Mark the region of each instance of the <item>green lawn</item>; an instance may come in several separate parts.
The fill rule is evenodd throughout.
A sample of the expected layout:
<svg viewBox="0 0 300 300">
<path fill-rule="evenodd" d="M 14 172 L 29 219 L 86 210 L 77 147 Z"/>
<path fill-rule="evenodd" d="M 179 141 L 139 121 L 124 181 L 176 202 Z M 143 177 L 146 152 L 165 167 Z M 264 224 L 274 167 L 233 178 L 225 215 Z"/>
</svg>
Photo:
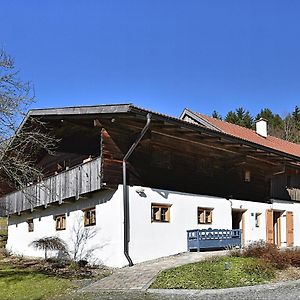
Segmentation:
<svg viewBox="0 0 300 300">
<path fill-rule="evenodd" d="M 209 289 L 226 288 L 251 285 L 262 284 L 272 280 L 275 276 L 275 269 L 268 263 L 257 258 L 245 257 L 221 257 L 178 267 L 164 271 L 160 274 L 150 288 L 165 289 Z M 229 266 L 229 270 L 225 270 L 225 265 Z"/>
<path fill-rule="evenodd" d="M 75 288 L 74 284 L 70 280 L 47 275 L 41 273 L 27 268 L 16 268 L 11 265 L 0 263 L 0 300 L 15 300 L 24 299 L 28 300 L 35 299 L 53 299 L 57 296 L 67 293 L 71 290 Z"/>
</svg>

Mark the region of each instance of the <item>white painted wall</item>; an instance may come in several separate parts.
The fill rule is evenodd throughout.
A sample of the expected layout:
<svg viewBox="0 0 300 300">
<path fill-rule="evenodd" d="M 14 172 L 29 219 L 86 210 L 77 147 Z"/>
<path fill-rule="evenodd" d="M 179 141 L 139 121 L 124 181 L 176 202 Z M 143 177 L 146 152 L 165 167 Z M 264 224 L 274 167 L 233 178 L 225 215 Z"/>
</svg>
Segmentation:
<svg viewBox="0 0 300 300">
<path fill-rule="evenodd" d="M 245 244 L 262 239 L 266 240 L 266 210 L 271 209 L 284 211 L 281 218 L 281 234 L 282 246 L 286 245 L 285 211 L 294 211 L 294 233 L 295 245 L 300 246 L 300 203 L 274 200 L 271 204 L 214 197 L 154 189 L 144 187 L 144 192 L 142 196 L 137 193 L 140 187 L 129 187 L 130 215 L 130 235 L 129 252 L 132 259 L 135 263 L 183 252 L 187 250 L 186 230 L 193 229 L 205 229 L 209 228 L 232 229 L 232 220 L 231 215 L 232 209 L 240 209 L 245 210 L 244 216 Z M 8 230 L 9 234 L 7 248 L 16 254 L 28 256 L 44 256 L 43 252 L 36 251 L 28 245 L 35 239 L 48 236 L 57 236 L 65 240 L 72 249 L 72 229 L 78 222 L 83 226 L 83 209 L 96 206 L 97 221 L 95 237 L 89 241 L 88 249 L 95 248 L 94 257 L 100 260 L 106 265 L 114 267 L 121 267 L 128 264 L 123 254 L 123 216 L 122 185 L 120 185 L 116 191 L 103 191 L 96 193 L 90 198 L 82 199 L 72 203 L 54 206 L 45 209 L 10 217 Z M 171 204 L 170 217 L 170 223 L 151 223 L 151 203 Z M 197 207 L 213 208 L 213 223 L 208 225 L 199 225 L 197 221 Z M 67 229 L 63 231 L 56 231 L 53 216 L 67 212 Z M 34 232 L 30 233 L 26 222 L 27 218 L 34 218 Z M 255 213 L 261 213 L 260 227 L 255 227 Z"/>
<path fill-rule="evenodd" d="M 229 200 L 222 198 L 197 195 L 148 188 L 144 188 L 144 196 L 142 197 L 137 193 L 138 187 L 130 187 L 129 191 L 130 205 L 130 218 L 131 230 L 130 253 L 132 260 L 135 263 L 187 251 L 186 230 L 193 229 L 205 229 L 209 228 L 222 229 L 231 229 L 232 225 L 231 210 L 236 209 L 245 210 L 244 215 L 244 237 L 246 245 L 255 241 L 266 240 L 266 209 L 283 210 L 281 218 L 281 246 L 285 247 L 286 243 L 286 226 L 285 219 L 286 211 L 294 211 L 294 245 L 300 246 L 300 222 L 299 218 L 300 214 L 300 203 L 274 200 L 270 204 L 266 203 L 233 199 Z M 170 223 L 151 223 L 151 203 L 171 204 L 171 219 Z M 197 207 L 213 208 L 213 223 L 209 225 L 198 224 L 197 219 Z M 255 213 L 261 213 L 259 227 L 255 227 Z"/>
<path fill-rule="evenodd" d="M 187 243 L 186 230 L 193 229 L 221 228 L 227 229 L 231 229 L 231 209 L 230 202 L 223 198 L 204 196 L 175 192 L 146 188 L 145 189 L 143 198 L 136 191 L 138 187 L 130 187 L 129 191 L 130 205 L 130 243 L 129 252 L 134 263 L 187 251 Z M 170 212 L 171 223 L 151 223 L 151 203 L 172 204 Z M 207 225 L 198 225 L 197 216 L 197 207 L 213 208 L 213 224 Z"/>
<path fill-rule="evenodd" d="M 40 257 L 44 257 L 44 252 L 35 250 L 33 247 L 29 246 L 31 242 L 42 237 L 57 236 L 67 242 L 70 250 L 74 249 L 74 240 L 75 236 L 74 229 L 83 228 L 83 214 L 82 209 L 88 208 L 96 206 L 96 226 L 84 227 L 91 231 L 95 231 L 95 236 L 91 239 L 85 248 L 85 252 L 92 249 L 96 249 L 93 253 L 93 260 L 97 258 L 97 261 L 109 266 L 116 267 L 124 264 L 122 234 L 122 221 L 123 215 L 121 203 L 122 194 L 120 189 L 116 191 L 103 191 L 93 194 L 92 198 L 81 199 L 75 202 L 63 204 L 60 206 L 51 206 L 46 209 L 37 210 L 32 213 L 23 213 L 19 216 L 15 215 L 9 218 L 8 235 L 7 249 L 18 255 Z M 56 231 L 55 226 L 54 215 L 67 213 L 66 226 L 66 230 L 60 231 Z M 26 222 L 28 218 L 34 218 L 34 232 L 28 232 L 28 226 Z"/>
</svg>

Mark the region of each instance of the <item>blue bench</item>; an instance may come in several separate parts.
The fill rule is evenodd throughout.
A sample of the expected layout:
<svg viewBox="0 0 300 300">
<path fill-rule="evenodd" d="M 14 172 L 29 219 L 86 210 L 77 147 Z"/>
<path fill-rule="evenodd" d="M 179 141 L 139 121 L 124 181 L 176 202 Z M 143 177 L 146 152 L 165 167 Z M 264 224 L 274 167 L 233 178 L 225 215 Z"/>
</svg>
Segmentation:
<svg viewBox="0 0 300 300">
<path fill-rule="evenodd" d="M 241 229 L 235 229 L 231 230 L 225 229 L 196 229 L 194 230 L 187 230 L 187 241 L 188 251 L 200 251 L 200 249 L 215 249 L 235 247 L 241 247 Z"/>
</svg>

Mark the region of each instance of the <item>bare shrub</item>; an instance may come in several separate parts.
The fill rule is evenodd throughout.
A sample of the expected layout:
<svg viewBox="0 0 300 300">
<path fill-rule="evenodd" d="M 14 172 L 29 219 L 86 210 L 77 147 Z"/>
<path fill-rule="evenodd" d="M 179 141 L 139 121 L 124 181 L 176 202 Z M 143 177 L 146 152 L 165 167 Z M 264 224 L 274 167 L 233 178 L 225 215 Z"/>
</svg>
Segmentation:
<svg viewBox="0 0 300 300">
<path fill-rule="evenodd" d="M 290 264 L 291 263 L 290 258 L 286 251 L 281 251 L 274 245 L 261 241 L 259 242 L 255 242 L 247 246 L 242 252 L 242 256 L 247 257 L 255 257 L 269 262 L 275 267 L 278 269 L 283 269 L 287 268 Z"/>
<path fill-rule="evenodd" d="M 287 249 L 286 251 L 285 249 L 285 254 L 288 258 L 290 262 L 291 265 L 295 267 L 300 267 L 300 249 Z"/>
<path fill-rule="evenodd" d="M 93 253 L 98 247 L 95 246 L 91 247 L 89 245 L 89 241 L 94 238 L 97 232 L 96 231 L 95 227 L 85 227 L 83 226 L 82 217 L 77 215 L 77 219 L 75 221 L 71 231 L 72 250 L 70 251 L 71 253 L 72 259 L 76 262 L 83 260 L 88 261 L 92 259 Z"/>
</svg>

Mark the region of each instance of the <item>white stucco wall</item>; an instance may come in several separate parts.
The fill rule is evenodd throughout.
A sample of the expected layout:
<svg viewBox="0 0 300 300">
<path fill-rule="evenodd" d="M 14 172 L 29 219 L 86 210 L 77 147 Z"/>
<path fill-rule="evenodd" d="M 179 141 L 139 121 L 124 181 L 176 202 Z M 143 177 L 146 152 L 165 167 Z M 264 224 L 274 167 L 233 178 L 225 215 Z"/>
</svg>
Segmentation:
<svg viewBox="0 0 300 300">
<path fill-rule="evenodd" d="M 94 260 L 98 263 L 100 262 L 108 266 L 117 267 L 124 264 L 122 234 L 122 226 L 123 214 L 120 202 L 122 195 L 120 190 L 115 191 L 103 191 L 96 193 L 90 198 L 81 199 L 75 202 L 66 204 L 51 206 L 46 209 L 37 210 L 32 213 L 23 213 L 19 216 L 14 215 L 9 218 L 7 249 L 18 255 L 44 257 L 44 252 L 35 250 L 30 244 L 34 240 L 44 237 L 57 236 L 65 241 L 71 251 L 74 247 L 75 232 L 73 231 L 83 227 L 83 213 L 82 209 L 84 209 L 96 206 L 96 225 L 85 228 L 94 233 L 94 237 L 90 239 L 85 247 L 84 252 L 95 249 L 92 254 Z M 55 226 L 54 216 L 58 215 L 66 213 L 66 230 L 56 231 Z M 34 223 L 34 232 L 28 232 L 28 225 L 25 220 L 33 217 Z"/>
<path fill-rule="evenodd" d="M 130 253 L 131 257 L 135 263 L 160 257 L 187 251 L 187 243 L 186 230 L 193 229 L 221 228 L 227 229 L 231 229 L 231 209 L 230 202 L 223 198 L 204 196 L 146 188 L 145 189 L 143 198 L 136 191 L 138 187 L 131 187 L 129 190 L 130 206 Z M 170 223 L 151 223 L 151 203 L 159 203 L 172 205 L 170 209 Z M 197 216 L 197 207 L 213 208 L 213 224 L 205 225 L 198 225 Z"/>
<path fill-rule="evenodd" d="M 138 194 L 140 187 L 129 187 L 130 217 L 130 235 L 129 252 L 132 259 L 135 263 L 183 252 L 187 250 L 186 230 L 193 229 L 205 229 L 209 228 L 232 229 L 232 209 L 244 211 L 244 238 L 246 244 L 266 238 L 266 209 L 282 210 L 281 223 L 281 236 L 282 246 L 286 246 L 286 228 L 285 219 L 286 211 L 294 211 L 294 244 L 300 247 L 300 219 L 300 203 L 296 203 L 284 201 L 274 201 L 270 204 L 250 201 L 246 201 L 198 195 L 154 189 L 143 187 L 144 193 Z M 123 254 L 123 217 L 122 186 L 120 185 L 117 190 L 96 192 L 91 198 L 82 199 L 75 202 L 58 205 L 34 211 L 33 213 L 23 213 L 19 216 L 15 215 L 9 218 L 9 224 L 8 231 L 9 235 L 7 248 L 16 254 L 28 256 L 44 256 L 43 252 L 37 251 L 29 246 L 32 241 L 39 238 L 49 236 L 57 236 L 65 240 L 71 249 L 73 242 L 74 234 L 72 229 L 77 226 L 78 222 L 83 226 L 83 209 L 96 206 L 97 224 L 89 228 L 96 231 L 94 238 L 89 241 L 86 250 L 94 248 L 93 256 L 106 265 L 114 267 L 121 267 L 128 264 Z M 159 223 L 151 222 L 151 203 L 171 204 L 170 213 L 170 223 Z M 213 208 L 213 224 L 206 225 L 198 224 L 197 219 L 197 207 Z M 67 213 L 67 229 L 63 231 L 56 231 L 53 216 Z M 26 222 L 28 218 L 34 218 L 34 232 L 28 232 L 28 226 Z M 255 227 L 255 213 L 261 213 L 260 226 Z"/>
<path fill-rule="evenodd" d="M 205 229 L 209 228 L 224 229 L 232 229 L 232 209 L 244 211 L 244 241 L 246 245 L 255 241 L 266 240 L 266 210 L 270 209 L 282 211 L 281 222 L 281 246 L 286 247 L 286 223 L 285 221 L 286 211 L 292 211 L 294 214 L 294 246 L 300 246 L 300 222 L 299 218 L 300 214 L 300 203 L 296 203 L 284 201 L 272 200 L 272 203 L 268 203 L 222 198 L 167 191 L 148 188 L 144 188 L 144 195 L 141 196 L 137 193 L 138 187 L 130 187 L 129 191 L 130 205 L 130 220 L 131 228 L 130 255 L 135 263 L 164 256 L 187 251 L 186 230 L 193 229 Z M 151 223 L 151 203 L 171 204 L 171 219 L 170 223 Z M 208 225 L 198 224 L 197 219 L 197 207 L 213 208 L 213 223 Z M 260 227 L 255 226 L 255 213 L 261 213 L 260 218 Z"/>
</svg>

